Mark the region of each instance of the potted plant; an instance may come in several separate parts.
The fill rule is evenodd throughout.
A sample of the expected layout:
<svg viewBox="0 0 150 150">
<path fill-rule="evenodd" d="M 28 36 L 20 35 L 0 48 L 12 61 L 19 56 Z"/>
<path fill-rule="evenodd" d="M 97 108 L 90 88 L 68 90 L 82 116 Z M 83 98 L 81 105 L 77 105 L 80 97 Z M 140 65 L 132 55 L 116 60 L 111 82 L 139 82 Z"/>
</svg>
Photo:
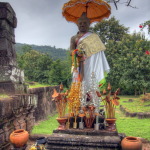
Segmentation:
<svg viewBox="0 0 150 150">
<path fill-rule="evenodd" d="M 67 98 L 68 92 L 64 93 L 61 93 L 62 89 L 63 90 L 62 83 L 60 86 L 60 92 L 57 92 L 55 88 L 52 96 L 52 97 L 55 102 L 57 111 L 58 113 L 58 118 L 55 119 L 58 121 L 60 125 L 59 124 L 58 130 L 65 130 L 66 128 L 65 123 L 66 125 L 67 118 L 65 116 L 66 107 L 67 103 Z"/>
<path fill-rule="evenodd" d="M 109 82 L 107 89 L 107 92 L 104 88 L 103 93 L 103 95 L 107 95 L 104 97 L 105 96 L 101 96 L 103 103 L 104 101 L 105 109 L 105 117 L 106 115 L 105 121 L 106 121 L 108 125 L 107 130 L 114 131 L 116 130 L 115 125 L 116 118 L 115 117 L 115 112 L 116 106 L 120 105 L 119 104 L 119 101 L 118 101 L 120 98 L 116 96 L 118 95 L 120 90 L 119 87 L 113 94 L 111 91 L 111 86 Z"/>
</svg>

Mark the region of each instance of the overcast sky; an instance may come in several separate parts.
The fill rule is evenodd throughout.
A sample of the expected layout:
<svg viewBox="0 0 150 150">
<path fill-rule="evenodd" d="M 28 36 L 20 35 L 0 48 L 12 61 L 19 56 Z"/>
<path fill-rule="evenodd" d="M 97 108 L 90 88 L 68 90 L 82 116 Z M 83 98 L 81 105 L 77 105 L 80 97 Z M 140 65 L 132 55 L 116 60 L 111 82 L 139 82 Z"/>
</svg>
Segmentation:
<svg viewBox="0 0 150 150">
<path fill-rule="evenodd" d="M 18 21 L 17 27 L 15 30 L 16 42 L 19 43 L 42 45 L 56 46 L 58 48 L 63 48 L 68 49 L 70 44 L 70 38 L 75 34 L 76 34 L 78 29 L 74 23 L 68 22 L 63 17 L 61 11 L 62 13 L 62 8 L 63 4 L 67 2 L 69 0 L 0 0 L 0 2 L 9 2 L 12 7 L 16 13 L 16 14 Z M 132 0 L 130 5 L 138 7 L 136 9 L 129 7 L 127 7 L 123 4 L 118 5 L 118 10 L 116 10 L 112 2 L 110 4 L 112 7 L 112 12 L 111 16 L 115 16 L 117 18 L 116 19 L 120 20 L 120 24 L 122 24 L 127 27 L 130 27 L 130 33 L 131 33 L 136 30 L 138 32 L 140 31 L 139 26 L 139 24 L 145 21 L 150 20 L 150 0 Z M 127 1 L 125 0 L 121 0 L 121 2 Z M 148 30 L 144 30 L 145 32 Z"/>
</svg>

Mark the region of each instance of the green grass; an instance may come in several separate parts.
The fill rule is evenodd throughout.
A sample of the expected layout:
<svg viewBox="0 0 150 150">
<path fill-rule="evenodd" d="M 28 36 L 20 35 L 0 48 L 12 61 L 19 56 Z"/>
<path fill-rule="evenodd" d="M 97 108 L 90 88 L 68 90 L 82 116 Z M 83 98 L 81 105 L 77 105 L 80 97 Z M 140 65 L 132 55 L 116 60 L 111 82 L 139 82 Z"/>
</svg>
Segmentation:
<svg viewBox="0 0 150 150">
<path fill-rule="evenodd" d="M 119 109 L 119 107 L 118 106 L 116 110 L 116 114 L 117 122 L 116 120 L 117 128 L 118 132 L 120 133 L 124 133 L 128 136 L 132 136 L 145 138 L 146 139 L 150 141 L 150 119 L 139 119 L 136 117 L 126 117 Z M 52 134 L 53 130 L 57 128 L 58 126 L 58 124 L 56 120 L 57 115 L 52 116 L 54 117 L 49 117 L 49 119 L 45 121 L 40 122 L 40 124 L 39 125 L 35 125 L 32 131 L 32 134 Z M 139 100 L 138 102 L 134 102 L 133 105 L 130 101 L 129 105 L 130 104 L 128 109 L 135 107 L 135 103 L 137 103 L 137 105 L 136 107 L 140 106 L 139 109 L 145 111 L 145 106 L 143 109 L 143 105 L 140 105 L 141 102 Z M 120 101 L 122 105 L 127 104 L 122 102 L 122 101 L 126 101 L 130 98 L 132 98 L 134 99 L 139 97 L 129 96 L 120 96 L 121 100 Z M 138 109 L 136 108 L 132 108 L 136 110 Z M 127 106 L 128 105 L 124 106 L 127 107 Z"/>
<path fill-rule="evenodd" d="M 8 98 L 9 96 L 5 94 L 0 94 L 0 98 Z"/>
<path fill-rule="evenodd" d="M 33 85 L 29 84 L 29 88 L 36 88 L 43 87 L 54 86 L 52 85 L 46 84 L 42 84 L 35 82 Z"/>
<path fill-rule="evenodd" d="M 150 107 L 149 106 L 145 107 L 143 106 L 147 105 L 150 105 L 150 101 L 144 102 L 142 102 L 140 97 L 131 96 L 129 97 L 124 96 L 120 96 L 121 100 L 120 98 L 120 104 L 124 106 L 129 112 L 150 112 Z M 133 99 L 133 102 L 130 102 L 127 100 L 132 99 Z M 125 101 L 127 102 L 124 102 Z"/>
<path fill-rule="evenodd" d="M 117 127 L 117 129 L 119 133 L 124 133 L 128 136 L 132 136 L 146 138 L 144 139 L 150 140 L 150 119 L 139 119 L 136 117 L 130 118 L 132 117 L 126 117 L 122 112 L 121 113 L 119 109 L 117 109 L 116 113 L 117 123 L 116 121 Z"/>
<path fill-rule="evenodd" d="M 53 129 L 54 130 L 58 127 L 58 123 L 56 119 L 58 116 L 57 114 L 53 116 L 49 116 L 48 119 L 49 120 L 42 121 L 37 125 L 34 126 L 32 132 L 32 134 L 52 134 L 53 133 Z"/>
</svg>

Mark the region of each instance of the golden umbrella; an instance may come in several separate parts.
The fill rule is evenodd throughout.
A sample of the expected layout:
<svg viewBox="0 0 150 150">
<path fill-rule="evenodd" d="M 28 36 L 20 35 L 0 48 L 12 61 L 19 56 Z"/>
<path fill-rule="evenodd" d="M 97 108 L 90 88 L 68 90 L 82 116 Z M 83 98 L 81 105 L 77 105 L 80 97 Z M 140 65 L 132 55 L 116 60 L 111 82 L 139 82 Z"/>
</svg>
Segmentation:
<svg viewBox="0 0 150 150">
<path fill-rule="evenodd" d="M 85 12 L 87 13 L 87 17 L 90 19 L 90 23 L 98 21 L 100 21 L 105 18 L 108 18 L 111 13 L 111 8 L 109 4 L 102 0 L 70 0 L 70 1 L 64 4 L 62 9 L 62 13 L 64 17 L 65 17 L 67 21 L 71 21 L 72 22 L 77 23 L 78 18 L 82 15 L 83 12 Z"/>
</svg>

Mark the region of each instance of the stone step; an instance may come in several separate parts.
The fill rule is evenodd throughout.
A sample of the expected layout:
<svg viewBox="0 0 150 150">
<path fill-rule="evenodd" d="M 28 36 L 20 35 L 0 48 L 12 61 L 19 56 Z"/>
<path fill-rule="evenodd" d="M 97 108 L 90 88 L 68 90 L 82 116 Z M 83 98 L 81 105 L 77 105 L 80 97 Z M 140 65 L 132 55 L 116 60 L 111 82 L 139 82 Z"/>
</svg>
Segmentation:
<svg viewBox="0 0 150 150">
<path fill-rule="evenodd" d="M 89 128 L 84 128 L 83 130 L 79 129 L 75 129 L 71 128 L 72 129 L 62 130 L 53 130 L 53 133 L 68 134 L 78 135 L 82 135 L 97 136 L 117 136 L 118 134 L 118 132 L 117 131 L 113 131 L 101 130 L 95 130 L 91 128 L 87 129 Z"/>
<path fill-rule="evenodd" d="M 120 150 L 120 146 L 121 138 L 120 139 L 119 135 L 93 135 L 95 136 L 89 135 L 79 135 L 69 134 L 57 133 L 53 133 L 52 135 L 47 138 L 46 149 L 49 150 L 54 150 L 52 149 L 58 150 L 56 149 L 63 150 L 100 150 L 98 149 L 105 150 L 111 150 L 113 149 Z"/>
</svg>

